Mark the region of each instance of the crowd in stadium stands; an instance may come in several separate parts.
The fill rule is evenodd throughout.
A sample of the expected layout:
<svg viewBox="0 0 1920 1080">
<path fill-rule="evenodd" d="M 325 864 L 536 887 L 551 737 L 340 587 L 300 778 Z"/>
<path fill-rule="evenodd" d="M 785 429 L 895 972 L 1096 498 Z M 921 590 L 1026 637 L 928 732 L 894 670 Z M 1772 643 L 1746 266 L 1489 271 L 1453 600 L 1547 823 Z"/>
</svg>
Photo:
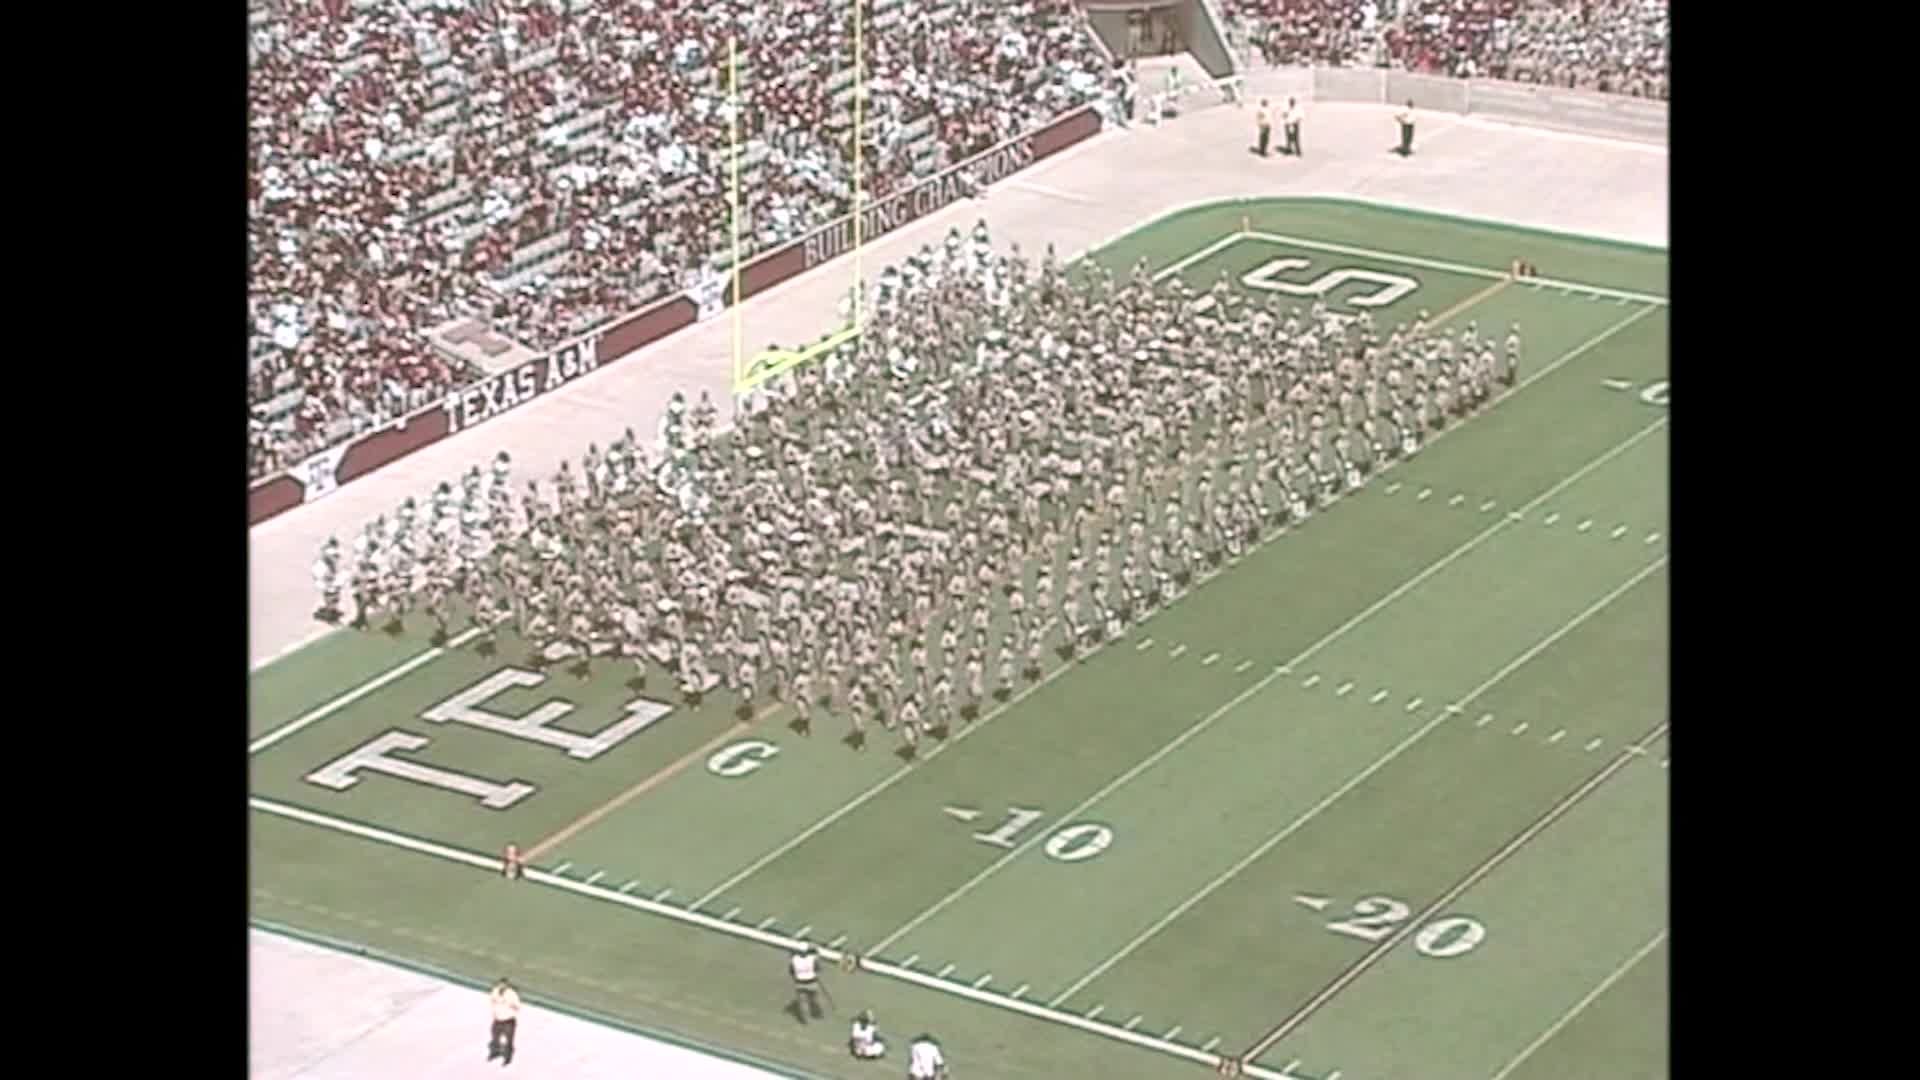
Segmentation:
<svg viewBox="0 0 1920 1080">
<path fill-rule="evenodd" d="M 259 6 L 250 16 L 249 263 L 251 474 L 260 477 L 427 403 L 482 373 L 426 344 L 425 330 L 473 313 L 526 347 L 541 350 L 695 282 L 728 245 L 726 57 L 729 34 L 739 41 L 749 252 L 786 242 L 846 212 L 851 203 L 851 82 L 833 78 L 851 67 L 853 25 L 845 6 L 822 0 L 690 4 L 665 0 L 327 0 Z M 1111 73 L 1068 0 L 881 1 L 868 5 L 861 46 L 868 52 L 862 185 L 873 199 L 1031 128 L 1105 91 Z"/>
<path fill-rule="evenodd" d="M 1456 77 L 1482 77 L 1663 99 L 1668 97 L 1669 0 L 1347 0 L 1228 0 L 1226 8 L 1249 25 L 1251 42 L 1270 64 L 1377 65 Z"/>
</svg>

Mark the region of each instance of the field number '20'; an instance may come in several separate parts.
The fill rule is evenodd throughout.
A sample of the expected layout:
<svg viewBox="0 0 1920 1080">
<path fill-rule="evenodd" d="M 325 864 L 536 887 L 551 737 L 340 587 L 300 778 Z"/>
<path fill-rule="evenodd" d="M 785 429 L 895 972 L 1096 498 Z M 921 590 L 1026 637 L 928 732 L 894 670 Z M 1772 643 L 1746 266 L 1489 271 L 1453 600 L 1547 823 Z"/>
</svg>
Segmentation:
<svg viewBox="0 0 1920 1080">
<path fill-rule="evenodd" d="M 1078 862 L 1098 856 L 1111 845 L 1114 835 L 1110 828 L 1100 823 L 1082 822 L 1067 825 L 1056 830 L 1048 837 L 1043 849 L 1049 857 L 1062 862 Z M 1010 849 L 1016 846 L 1016 837 L 1043 815 L 1041 810 L 1012 807 L 1002 825 L 990 833 L 975 833 L 972 838 L 982 843 Z"/>
<path fill-rule="evenodd" d="M 1405 903 L 1388 897 L 1373 896 L 1355 902 L 1353 917 L 1328 923 L 1328 930 L 1370 942 L 1377 942 L 1385 938 L 1410 916 L 1410 908 Z M 1450 916 L 1426 924 L 1414 936 L 1415 949 L 1423 955 L 1436 958 L 1451 958 L 1470 952 L 1486 938 L 1486 928 L 1477 920 L 1464 916 Z"/>
<path fill-rule="evenodd" d="M 1244 275 L 1242 281 L 1247 287 L 1279 292 L 1289 295 L 1318 298 L 1349 282 L 1366 282 L 1381 286 L 1373 292 L 1351 297 L 1347 302 L 1357 307 L 1368 308 L 1384 307 L 1419 289 L 1419 282 L 1410 277 L 1362 268 L 1341 268 L 1328 271 L 1309 283 L 1301 284 L 1280 280 L 1277 275 L 1290 271 L 1307 269 L 1311 264 L 1307 258 L 1284 257 L 1271 260 Z"/>
</svg>

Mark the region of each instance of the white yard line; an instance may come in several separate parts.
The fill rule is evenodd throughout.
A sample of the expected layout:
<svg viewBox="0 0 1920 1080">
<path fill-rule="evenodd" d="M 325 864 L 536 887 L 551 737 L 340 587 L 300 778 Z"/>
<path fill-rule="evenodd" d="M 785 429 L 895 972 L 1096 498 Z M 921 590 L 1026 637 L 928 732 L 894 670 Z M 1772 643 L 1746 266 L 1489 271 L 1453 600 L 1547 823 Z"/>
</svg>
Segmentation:
<svg viewBox="0 0 1920 1080">
<path fill-rule="evenodd" d="M 1493 1076 L 1492 1080 L 1503 1080 L 1563 1029 L 1576 1017 L 1623 977 L 1667 938 L 1669 931 L 1663 929 L 1606 977 L 1593 989 Z"/>
<path fill-rule="evenodd" d="M 396 666 L 251 742 L 248 747 L 248 755 L 253 755 L 318 722 L 374 692 L 398 680 L 485 632 L 485 628 L 474 627 L 451 638 L 446 646 L 431 647 Z"/>
<path fill-rule="evenodd" d="M 1450 714 L 1442 711 L 1253 850 L 1076 981 L 1048 1003 L 1057 1006 L 1137 950 L 1149 940 L 1316 817 L 1328 807 L 1383 768 L 1441 724 Z M 1461 699 L 1462 705 L 1479 697 L 1667 564 L 1663 555 L 1514 659 Z M 1251 1053 L 1245 1056 L 1251 1059 L 1259 1055 Z"/>
<path fill-rule="evenodd" d="M 759 858 L 712 889 L 693 905 L 695 909 L 735 886 L 915 772 L 924 770 L 924 765 L 978 731 L 1076 665 L 1063 665 L 1047 673 L 1040 681 L 1020 691 L 1011 700 L 930 750 L 920 770 L 902 769 L 882 779 L 835 810 Z M 1274 679 L 1290 673 L 1293 665 L 1312 655 L 1497 532 L 1513 519 L 1503 519 L 1480 533 L 1348 621 L 1293 660 L 1250 686 L 1243 694 L 1248 697 L 1266 687 Z M 1655 309 L 1645 306 L 1571 350 L 1532 375 L 1490 407 L 1497 407 L 1531 384 L 1602 343 Z M 1552 497 L 1664 426 L 1668 418 L 1663 415 L 1527 504 L 1528 509 Z M 1464 424 L 1446 428 L 1426 445 L 1468 426 Z"/>
<path fill-rule="evenodd" d="M 1252 238 L 1290 246 L 1372 259 L 1492 280 L 1510 280 L 1509 271 L 1467 265 L 1400 253 L 1388 252 L 1258 231 L 1245 234 Z M 1662 307 L 1670 305 L 1669 297 L 1548 278 L 1526 278 L 1526 284 L 1560 289 L 1565 294 L 1576 289 L 1599 296 L 1621 299 Z"/>
<path fill-rule="evenodd" d="M 1528 843 L 1635 759 L 1623 753 L 1548 810 L 1545 814 L 1508 842 L 1392 934 L 1381 940 L 1356 962 L 1250 1048 L 1244 1056 L 1250 1060 L 1257 1058 L 1290 1033 L 1437 913 L 1456 901 Z M 1644 741 L 1650 741 L 1662 737 L 1670 725 L 1663 721 Z M 1635 579 L 1665 564 L 1667 557 L 1663 556 Z"/>
</svg>

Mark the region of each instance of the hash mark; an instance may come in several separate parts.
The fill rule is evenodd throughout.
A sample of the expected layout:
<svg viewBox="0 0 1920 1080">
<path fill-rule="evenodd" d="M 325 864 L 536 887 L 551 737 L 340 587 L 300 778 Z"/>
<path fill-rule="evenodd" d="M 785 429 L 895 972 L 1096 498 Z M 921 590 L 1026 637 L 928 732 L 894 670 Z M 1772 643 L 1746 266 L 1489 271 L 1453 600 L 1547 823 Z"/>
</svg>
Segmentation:
<svg viewBox="0 0 1920 1080">
<path fill-rule="evenodd" d="M 1523 515 L 1517 511 L 1510 511 L 1507 516 L 1509 521 L 1518 521 L 1523 520 Z"/>
<path fill-rule="evenodd" d="M 1660 539 L 1661 535 L 1658 531 L 1649 533 L 1645 539 L 1645 544 L 1650 545 L 1655 544 Z"/>
<path fill-rule="evenodd" d="M 1389 694 L 1388 689 L 1382 688 L 1370 697 L 1370 704 L 1377 705 L 1385 701 Z"/>
<path fill-rule="evenodd" d="M 1511 734 L 1515 735 L 1519 735 L 1525 732 L 1529 726 L 1528 722 L 1523 721 L 1513 728 Z"/>
<path fill-rule="evenodd" d="M 1135 1016 L 1124 1025 L 1124 1029 L 1131 1032 L 1144 1018 L 1143 1014 Z"/>
<path fill-rule="evenodd" d="M 1626 534 L 1628 530 L 1625 525 L 1619 525 L 1610 534 L 1610 539 L 1617 540 Z"/>
<path fill-rule="evenodd" d="M 1316 685 L 1321 681 L 1321 674 L 1315 673 L 1307 677 L 1302 684 L 1303 688 L 1311 688 Z"/>
<path fill-rule="evenodd" d="M 1250 668 L 1253 662 L 1250 660 L 1243 661 L 1234 669 L 1235 673 L 1243 672 Z"/>
<path fill-rule="evenodd" d="M 730 921 L 736 916 L 741 909 L 741 906 L 735 906 L 729 910 L 721 917 L 723 920 Z"/>
<path fill-rule="evenodd" d="M 979 989 L 983 987 L 992 980 L 992 975 L 989 973 L 982 976 L 971 985 L 975 989 Z"/>
<path fill-rule="evenodd" d="M 664 902 L 674 891 L 670 888 L 665 888 L 653 898 L 655 902 Z"/>
<path fill-rule="evenodd" d="M 569 861 L 563 862 L 554 868 L 551 872 L 557 876 L 565 874 L 566 870 L 570 868 L 573 864 Z"/>
<path fill-rule="evenodd" d="M 1598 748 L 1602 742 L 1601 738 L 1596 737 L 1589 742 L 1585 747 L 1586 751 L 1590 752 Z"/>
<path fill-rule="evenodd" d="M 1301 1059 L 1294 1059 L 1281 1069 L 1282 1073 L 1290 1076 L 1294 1070 L 1302 1064 Z"/>
<path fill-rule="evenodd" d="M 1494 500 L 1487 500 L 1479 506 L 1479 511 L 1483 513 L 1489 512 L 1494 509 L 1496 504 Z"/>
<path fill-rule="evenodd" d="M 1152 647 L 1154 641 L 1150 636 L 1141 640 L 1136 646 L 1136 651 L 1144 651 Z"/>
<path fill-rule="evenodd" d="M 1670 759 L 1664 759 L 1664 757 L 1660 763 L 1660 766 L 1663 770 L 1668 768 Z"/>
<path fill-rule="evenodd" d="M 1424 698 L 1416 697 L 1409 701 L 1405 709 L 1406 712 L 1412 712 L 1419 708 L 1424 703 Z"/>
<path fill-rule="evenodd" d="M 605 876 L 604 871 L 596 871 L 585 880 L 585 884 L 592 885 Z"/>
<path fill-rule="evenodd" d="M 1029 984 L 1022 984 L 1010 993 L 1010 997 L 1016 1000 L 1020 998 L 1029 990 Z"/>
<path fill-rule="evenodd" d="M 799 929 L 795 934 L 796 938 L 803 939 L 807 938 L 813 927 L 809 924 Z"/>
<path fill-rule="evenodd" d="M 1556 743 L 1562 739 L 1566 734 L 1565 729 L 1559 729 L 1548 738 L 1548 743 Z"/>
<path fill-rule="evenodd" d="M 1347 694 L 1351 692 L 1354 687 L 1354 683 L 1349 680 L 1337 687 L 1335 692 L 1337 696 L 1343 697 Z"/>
<path fill-rule="evenodd" d="M 1465 500 L 1464 494 L 1456 493 L 1449 501 L 1448 505 L 1451 507 L 1456 507 L 1462 504 Z"/>
<path fill-rule="evenodd" d="M 1201 660 L 1202 666 L 1210 666 L 1218 661 L 1219 657 L 1219 653 L 1215 652 L 1209 654 Z"/>
<path fill-rule="evenodd" d="M 1396 481 L 1386 486 L 1383 493 L 1390 495 L 1395 493 L 1402 488 L 1402 484 Z"/>
<path fill-rule="evenodd" d="M 1429 488 L 1424 488 L 1418 493 L 1416 497 L 1418 501 L 1424 501 L 1430 497 L 1433 489 Z"/>
<path fill-rule="evenodd" d="M 626 883 L 618 890 L 623 894 L 631 892 L 639 883 L 637 879 Z"/>
<path fill-rule="evenodd" d="M 919 958 L 919 954 L 912 954 L 899 965 L 904 969 L 910 969 Z"/>
<path fill-rule="evenodd" d="M 1202 1052 L 1209 1052 L 1221 1042 L 1221 1037 L 1215 1036 L 1201 1047 Z"/>
<path fill-rule="evenodd" d="M 1543 524 L 1547 526 L 1552 526 L 1559 520 L 1561 515 L 1557 512 L 1552 512 L 1544 519 Z"/>
<path fill-rule="evenodd" d="M 1183 1030 L 1183 1025 L 1174 1025 L 1176 1026 L 1164 1034 L 1162 1038 L 1167 1041 L 1173 1041 L 1176 1036 Z"/>
<path fill-rule="evenodd" d="M 837 948 L 847 940 L 847 935 L 843 934 L 830 941 L 828 947 L 831 948 Z"/>
<path fill-rule="evenodd" d="M 1170 653 L 1170 657 L 1176 659 L 1183 655 L 1187 651 L 1187 647 L 1184 643 L 1173 648 Z"/>
<path fill-rule="evenodd" d="M 1638 756 L 1648 753 L 1645 748 L 1636 744 L 1634 745 L 1629 745 L 1626 749 L 1628 753 Z"/>
<path fill-rule="evenodd" d="M 1577 526 L 1577 531 L 1583 533 L 1591 529 L 1593 523 L 1591 519 L 1583 519 Z"/>
<path fill-rule="evenodd" d="M 1478 728 L 1487 726 L 1494 718 L 1493 714 L 1487 713 L 1481 716 L 1477 721 L 1475 726 Z"/>
<path fill-rule="evenodd" d="M 950 974 L 955 969 L 956 965 L 949 963 L 937 973 L 937 977 L 944 978 Z"/>
<path fill-rule="evenodd" d="M 777 917 L 769 917 L 759 923 L 757 929 L 764 931 L 769 927 L 775 924 Z"/>
<path fill-rule="evenodd" d="M 1104 1004 L 1100 1004 L 1095 1006 L 1092 1010 L 1085 1014 L 1085 1018 L 1089 1020 L 1095 1020 L 1104 1010 Z"/>
</svg>

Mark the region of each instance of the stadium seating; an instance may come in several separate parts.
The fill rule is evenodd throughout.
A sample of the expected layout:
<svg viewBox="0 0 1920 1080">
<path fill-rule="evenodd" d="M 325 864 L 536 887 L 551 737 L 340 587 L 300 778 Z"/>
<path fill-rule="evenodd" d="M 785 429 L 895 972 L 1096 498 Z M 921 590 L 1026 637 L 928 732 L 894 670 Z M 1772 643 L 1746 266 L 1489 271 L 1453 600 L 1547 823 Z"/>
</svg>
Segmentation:
<svg viewBox="0 0 1920 1080">
<path fill-rule="evenodd" d="M 476 313 L 527 347 L 542 350 L 722 268 L 728 243 L 726 53 L 729 32 L 741 41 L 747 252 L 773 247 L 845 213 L 851 203 L 852 24 L 846 4 L 809 0 L 778 3 L 603 0 L 282 0 L 250 11 L 250 471 L 258 478 L 422 405 L 482 373 L 426 345 L 423 330 Z M 1067 0 L 878 0 L 867 7 L 864 188 L 875 197 L 1048 120 L 1103 92 L 1107 64 Z"/>
</svg>

